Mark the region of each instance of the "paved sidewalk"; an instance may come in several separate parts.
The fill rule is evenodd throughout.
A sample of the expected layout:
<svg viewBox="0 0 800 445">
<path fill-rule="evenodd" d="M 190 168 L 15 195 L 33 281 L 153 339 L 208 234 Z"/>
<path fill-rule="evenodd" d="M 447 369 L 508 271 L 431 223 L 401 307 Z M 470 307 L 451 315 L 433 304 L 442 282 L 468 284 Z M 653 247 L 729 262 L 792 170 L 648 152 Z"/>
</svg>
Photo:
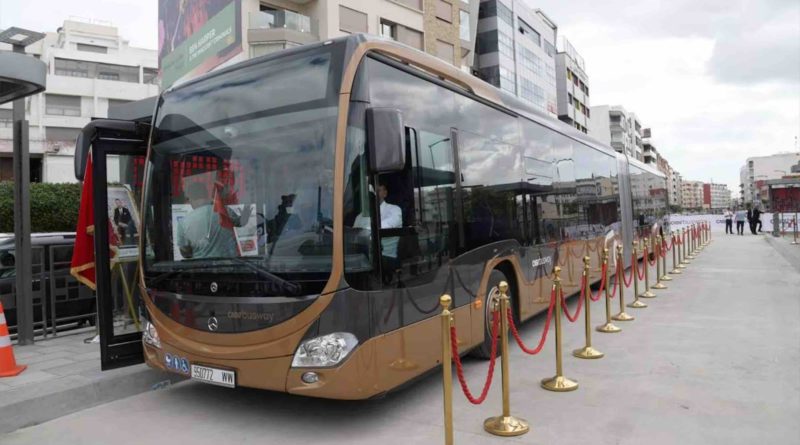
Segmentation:
<svg viewBox="0 0 800 445">
<path fill-rule="evenodd" d="M 100 371 L 100 357 L 99 344 L 86 344 L 83 340 L 94 336 L 94 327 L 58 333 L 58 337 L 37 340 L 33 346 L 14 346 L 16 362 L 29 366 L 19 376 L 0 379 L 0 434 L 49 420 L 70 413 L 146 391 L 159 382 L 177 380 L 174 376 L 152 370 L 143 365 L 104 372 Z"/>
<path fill-rule="evenodd" d="M 678 444 L 796 444 L 800 433 L 800 274 L 764 236 L 727 237 L 716 233 L 714 242 L 698 258 L 644 309 L 629 309 L 637 320 L 619 325 L 625 330 L 617 334 L 594 334 L 594 345 L 607 356 L 599 360 L 580 360 L 564 355 L 565 375 L 578 380 L 581 388 L 571 393 L 550 393 L 539 388 L 539 380 L 554 373 L 552 334 L 541 355 L 531 358 L 512 345 L 511 357 L 512 413 L 530 420 L 533 431 L 518 438 L 497 438 L 482 431 L 483 419 L 501 413 L 499 372 L 484 406 L 470 406 L 455 385 L 455 444 Z M 442 444 L 441 373 L 436 373 L 381 400 L 350 402 L 311 399 L 243 388 L 232 390 L 191 382 L 180 383 L 162 391 L 151 391 L 0 436 L 2 445 L 56 443 L 117 445 L 165 442 L 179 436 L 181 442 L 194 445 L 234 443 L 327 444 Z M 464 362 L 469 383 L 476 391 L 486 375 L 487 362 L 468 359 Z M 564 350 L 567 354 L 583 344 L 582 320 L 565 328 Z M 529 344 L 537 341 L 545 318 L 539 317 L 523 326 L 521 333 Z M 603 304 L 592 305 L 593 325 L 602 323 Z"/>
</svg>

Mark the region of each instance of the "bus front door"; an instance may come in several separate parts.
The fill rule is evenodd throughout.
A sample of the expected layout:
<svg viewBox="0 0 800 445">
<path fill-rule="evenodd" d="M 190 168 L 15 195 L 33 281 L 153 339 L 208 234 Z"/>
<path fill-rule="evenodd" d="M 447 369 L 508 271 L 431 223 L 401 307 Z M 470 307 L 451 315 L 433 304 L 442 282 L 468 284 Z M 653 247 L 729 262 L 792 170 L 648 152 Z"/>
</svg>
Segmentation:
<svg viewBox="0 0 800 445">
<path fill-rule="evenodd" d="M 80 179 L 86 171 L 87 158 L 91 163 L 91 178 L 93 186 L 94 242 L 98 328 L 100 339 L 102 371 L 137 364 L 143 362 L 141 336 L 143 321 L 140 315 L 144 311 L 138 284 L 138 268 L 140 229 L 140 205 L 146 150 L 146 139 L 149 129 L 149 125 L 129 121 L 107 120 L 95 120 L 83 129 L 76 148 L 76 175 Z"/>
</svg>

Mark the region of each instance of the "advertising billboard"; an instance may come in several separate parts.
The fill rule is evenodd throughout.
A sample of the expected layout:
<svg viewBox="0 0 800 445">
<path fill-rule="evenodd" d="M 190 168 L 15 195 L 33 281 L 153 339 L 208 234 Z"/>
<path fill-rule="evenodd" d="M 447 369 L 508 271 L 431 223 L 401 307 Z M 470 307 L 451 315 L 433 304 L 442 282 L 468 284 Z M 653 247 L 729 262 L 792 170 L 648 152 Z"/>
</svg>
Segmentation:
<svg viewBox="0 0 800 445">
<path fill-rule="evenodd" d="M 179 79 L 195 77 L 209 71 L 242 52 L 242 31 L 241 0 L 159 0 L 159 65 L 162 89 L 166 89 Z"/>
</svg>

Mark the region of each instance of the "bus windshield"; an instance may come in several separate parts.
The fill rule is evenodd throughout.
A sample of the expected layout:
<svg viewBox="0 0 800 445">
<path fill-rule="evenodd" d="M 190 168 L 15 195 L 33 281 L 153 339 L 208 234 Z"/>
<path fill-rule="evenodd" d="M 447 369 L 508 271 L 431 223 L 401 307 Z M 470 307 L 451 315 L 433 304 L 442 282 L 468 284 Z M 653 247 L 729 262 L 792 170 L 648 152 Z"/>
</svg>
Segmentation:
<svg viewBox="0 0 800 445">
<path fill-rule="evenodd" d="M 144 216 L 145 255 L 144 266 L 149 286 L 185 272 L 195 272 L 204 276 L 217 273 L 252 275 L 255 279 L 280 283 L 281 292 L 297 287 L 287 281 L 286 274 L 330 271 L 332 259 L 332 213 L 334 146 L 341 61 L 335 45 L 259 61 L 164 92 L 157 109 L 147 168 Z"/>
</svg>

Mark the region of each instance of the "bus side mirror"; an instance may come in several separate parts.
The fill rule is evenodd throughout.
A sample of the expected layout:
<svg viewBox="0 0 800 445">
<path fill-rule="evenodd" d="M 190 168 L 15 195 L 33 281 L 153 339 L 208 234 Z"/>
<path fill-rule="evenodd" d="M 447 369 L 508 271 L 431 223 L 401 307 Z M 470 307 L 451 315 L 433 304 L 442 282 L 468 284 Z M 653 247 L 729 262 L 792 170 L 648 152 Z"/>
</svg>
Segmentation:
<svg viewBox="0 0 800 445">
<path fill-rule="evenodd" d="M 83 180 L 91 146 L 98 137 L 100 132 L 106 137 L 120 141 L 130 142 L 131 141 L 143 144 L 149 132 L 150 125 L 133 121 L 110 119 L 97 119 L 92 121 L 82 128 L 77 138 L 74 159 L 74 171 L 76 179 Z"/>
<path fill-rule="evenodd" d="M 373 174 L 402 171 L 405 166 L 405 133 L 401 110 L 392 108 L 368 108 L 367 113 L 367 129 L 370 169 Z"/>
</svg>

